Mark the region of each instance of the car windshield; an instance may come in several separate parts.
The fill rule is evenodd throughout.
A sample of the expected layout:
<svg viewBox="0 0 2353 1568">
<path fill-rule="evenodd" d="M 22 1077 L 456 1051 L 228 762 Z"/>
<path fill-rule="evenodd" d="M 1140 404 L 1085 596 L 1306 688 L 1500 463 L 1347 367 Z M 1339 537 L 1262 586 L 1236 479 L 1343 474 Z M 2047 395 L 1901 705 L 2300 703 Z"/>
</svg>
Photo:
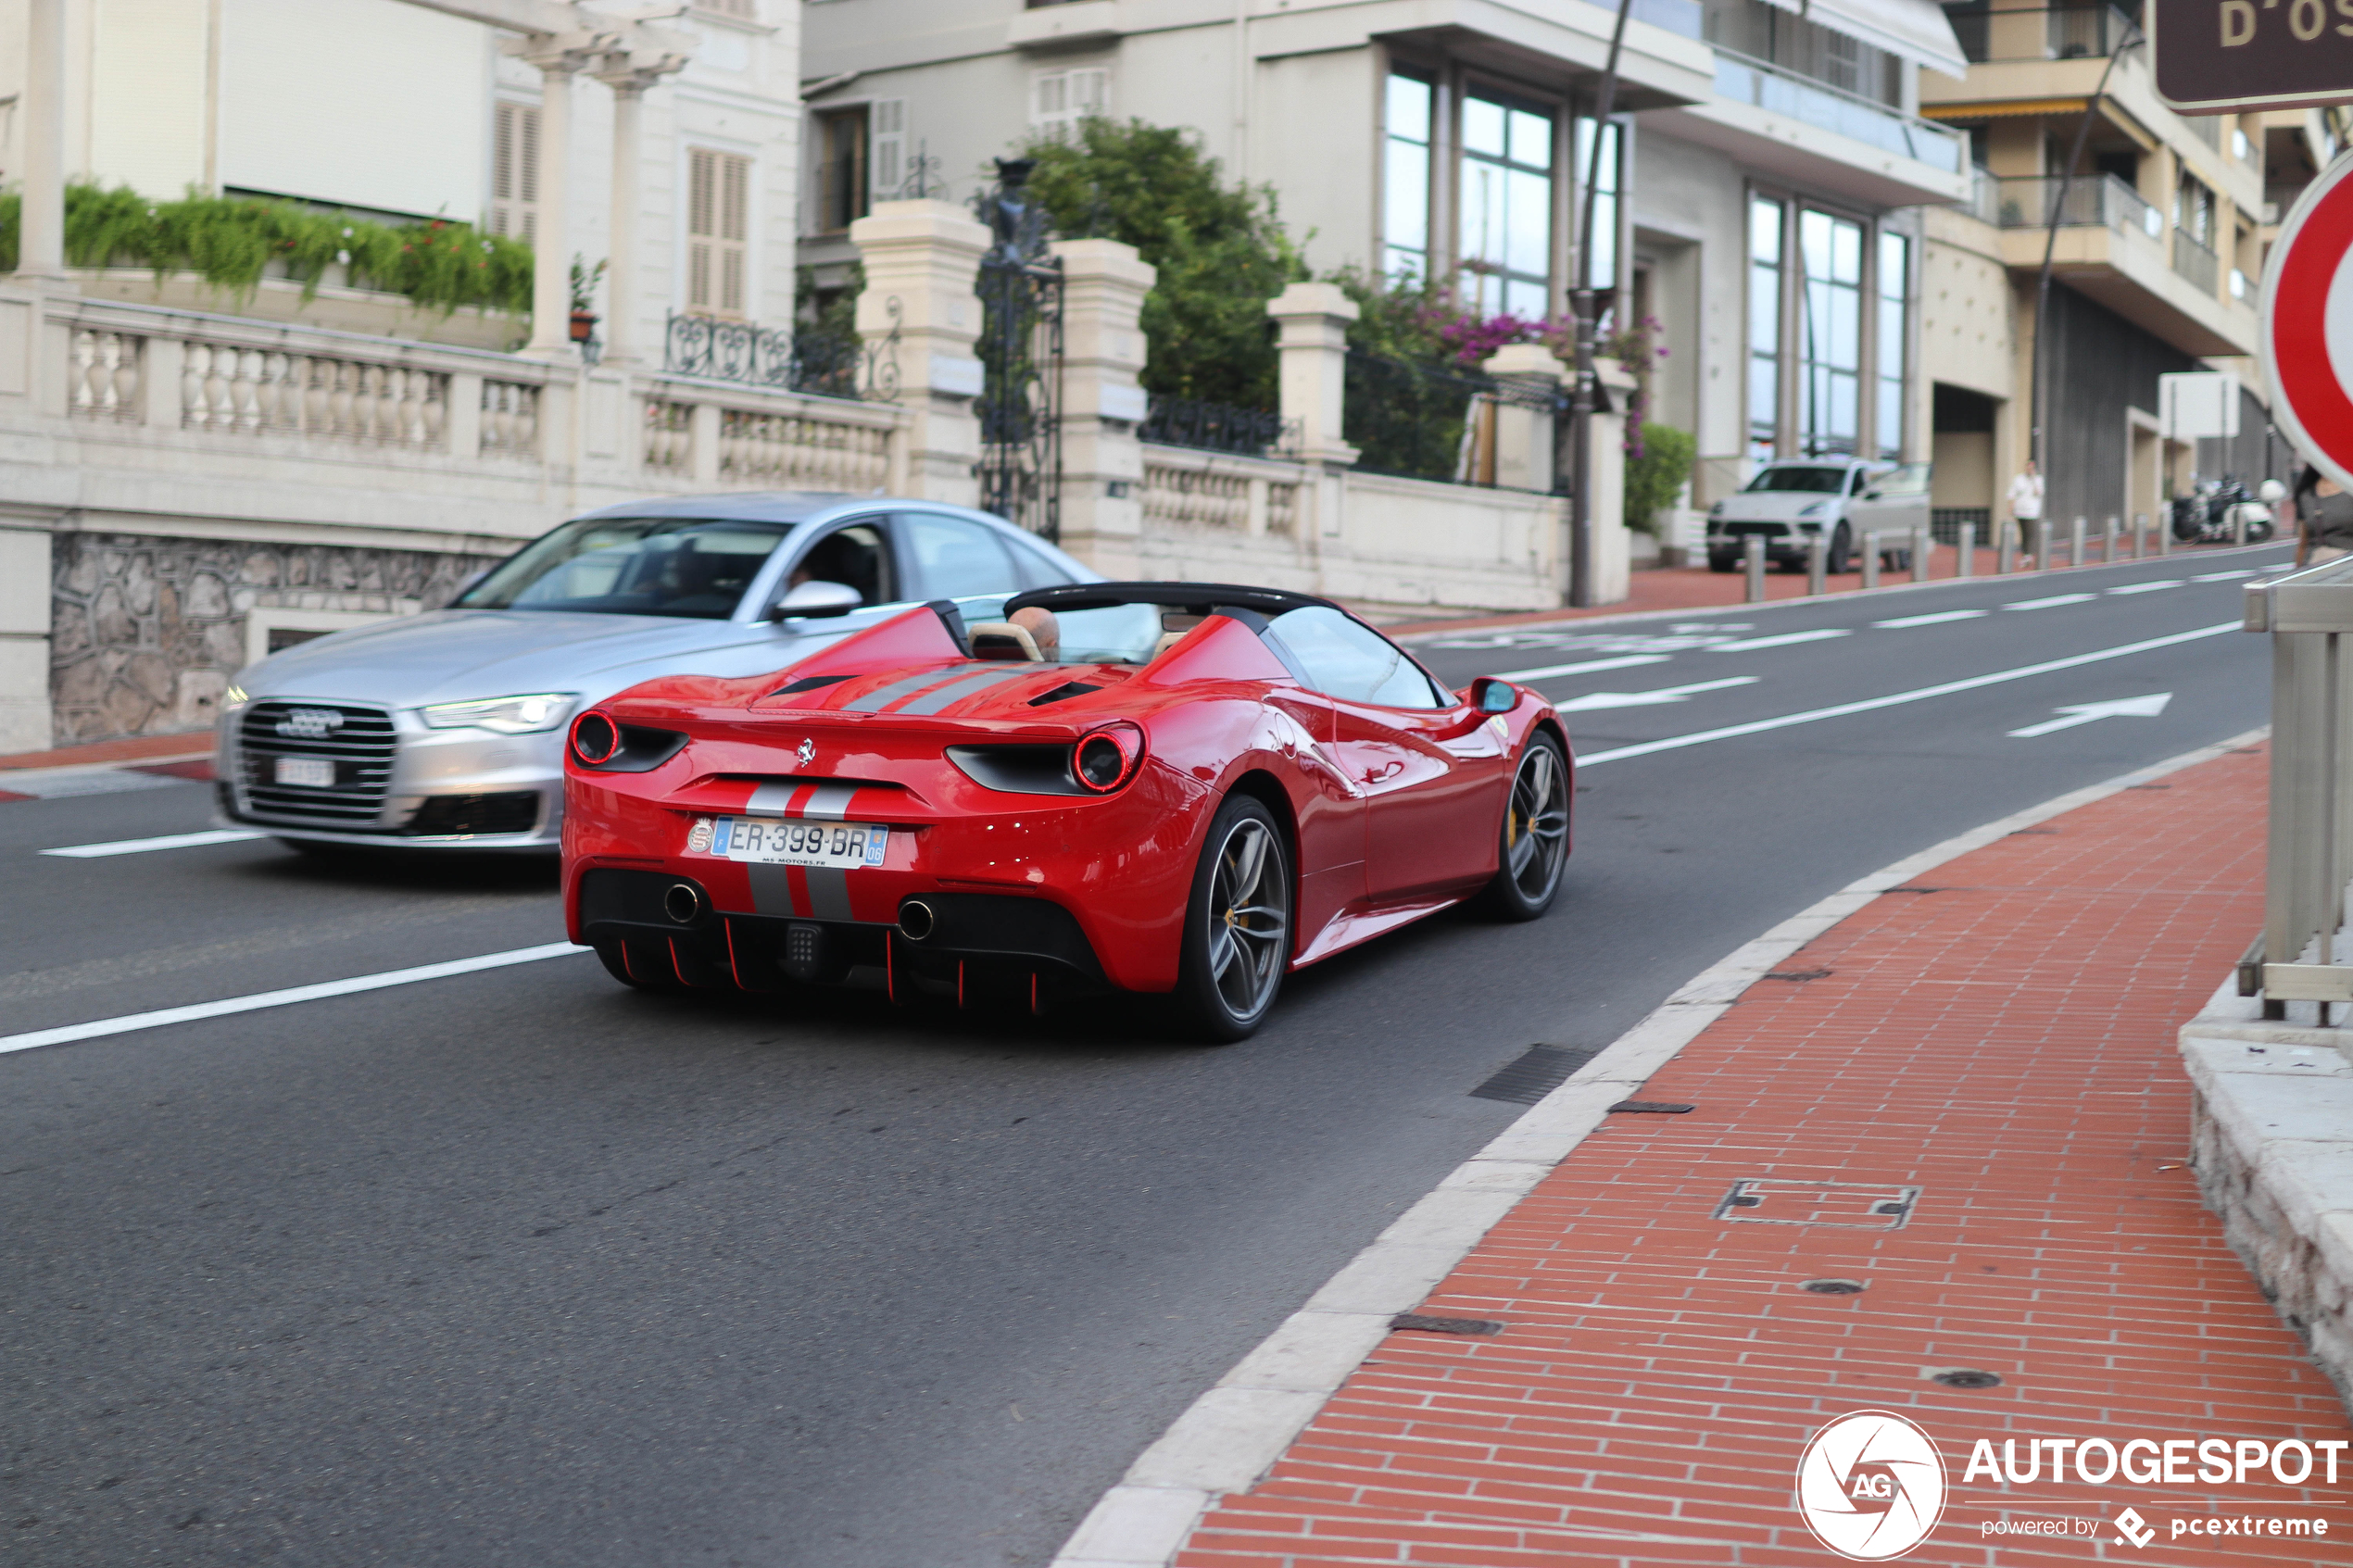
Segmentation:
<svg viewBox="0 0 2353 1568">
<path fill-rule="evenodd" d="M 724 620 L 736 609 L 751 580 L 791 530 L 791 523 L 684 519 L 584 519 L 566 523 L 526 546 L 455 599 L 451 608 L 581 611 Z"/>
<path fill-rule="evenodd" d="M 1757 474 L 1744 488 L 1746 492 L 1795 492 L 1837 495 L 1844 489 L 1847 470 L 1840 467 L 1788 465 L 1768 467 Z"/>
</svg>

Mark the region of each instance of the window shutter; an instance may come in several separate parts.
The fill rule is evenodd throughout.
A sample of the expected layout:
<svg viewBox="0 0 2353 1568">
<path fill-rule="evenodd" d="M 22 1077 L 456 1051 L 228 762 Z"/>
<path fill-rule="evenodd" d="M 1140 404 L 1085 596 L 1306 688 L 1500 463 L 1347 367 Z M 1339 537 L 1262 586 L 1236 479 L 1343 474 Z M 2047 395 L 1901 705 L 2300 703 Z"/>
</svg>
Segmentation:
<svg viewBox="0 0 2353 1568">
<path fill-rule="evenodd" d="M 897 200 L 905 179 L 904 157 L 905 99 L 879 100 L 870 106 L 870 138 L 871 201 Z"/>
<path fill-rule="evenodd" d="M 750 159 L 698 148 L 688 150 L 686 307 L 691 311 L 734 316 L 744 313 L 747 287 Z"/>
<path fill-rule="evenodd" d="M 539 108 L 530 106 L 500 102 L 495 108 L 491 207 L 488 226 L 491 233 L 517 236 L 528 244 L 534 242 L 538 197 Z"/>
<path fill-rule="evenodd" d="M 1109 109 L 1109 70 L 1101 67 L 1041 73 L 1033 78 L 1031 122 L 1040 128 L 1072 126 L 1084 118 L 1107 114 Z"/>
</svg>

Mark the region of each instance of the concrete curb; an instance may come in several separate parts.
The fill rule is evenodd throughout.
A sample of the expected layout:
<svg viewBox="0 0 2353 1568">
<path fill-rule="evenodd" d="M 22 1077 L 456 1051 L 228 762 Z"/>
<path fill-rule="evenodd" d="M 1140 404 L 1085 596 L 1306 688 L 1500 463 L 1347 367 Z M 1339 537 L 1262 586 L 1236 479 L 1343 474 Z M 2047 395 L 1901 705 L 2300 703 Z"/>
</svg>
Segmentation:
<svg viewBox="0 0 2353 1568">
<path fill-rule="evenodd" d="M 2266 727 L 2071 792 L 1981 826 L 1870 873 L 1782 922 L 1695 976 L 1412 1206 L 1176 1420 L 1102 1497 L 1064 1543 L 1051 1568 L 1166 1568 L 1205 1511 L 1223 1495 L 1253 1486 L 1386 1336 L 1389 1317 L 1417 1307 L 1506 1213 L 1642 1084 L 1729 1010 L 1752 984 L 1884 892 L 2017 831 L 2263 739 Z"/>
</svg>

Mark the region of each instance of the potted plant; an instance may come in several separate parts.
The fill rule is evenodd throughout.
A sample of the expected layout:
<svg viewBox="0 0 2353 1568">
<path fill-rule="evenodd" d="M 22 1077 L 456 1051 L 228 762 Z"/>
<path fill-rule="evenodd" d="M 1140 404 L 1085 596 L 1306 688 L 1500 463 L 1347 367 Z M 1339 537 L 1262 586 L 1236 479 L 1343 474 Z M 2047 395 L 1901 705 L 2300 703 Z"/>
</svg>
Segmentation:
<svg viewBox="0 0 2353 1568">
<path fill-rule="evenodd" d="M 585 343 L 593 338 L 598 317 L 593 308 L 595 288 L 607 270 L 608 262 L 602 258 L 591 268 L 586 265 L 584 257 L 576 254 L 570 270 L 570 338 L 575 342 Z"/>
</svg>

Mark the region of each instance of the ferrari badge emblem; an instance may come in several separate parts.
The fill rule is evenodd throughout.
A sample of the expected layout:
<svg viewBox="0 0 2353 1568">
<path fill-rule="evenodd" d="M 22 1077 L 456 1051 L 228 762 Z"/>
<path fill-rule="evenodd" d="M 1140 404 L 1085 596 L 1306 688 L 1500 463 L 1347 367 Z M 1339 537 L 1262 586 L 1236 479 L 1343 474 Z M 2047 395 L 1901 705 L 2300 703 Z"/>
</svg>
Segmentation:
<svg viewBox="0 0 2353 1568">
<path fill-rule="evenodd" d="M 796 755 L 799 762 L 804 766 L 813 762 L 816 753 L 816 749 L 812 739 L 803 738 L 799 744 Z"/>
<path fill-rule="evenodd" d="M 698 818 L 689 831 L 687 842 L 688 850 L 693 853 L 707 853 L 710 849 L 713 834 L 713 823 L 711 818 Z"/>
</svg>

